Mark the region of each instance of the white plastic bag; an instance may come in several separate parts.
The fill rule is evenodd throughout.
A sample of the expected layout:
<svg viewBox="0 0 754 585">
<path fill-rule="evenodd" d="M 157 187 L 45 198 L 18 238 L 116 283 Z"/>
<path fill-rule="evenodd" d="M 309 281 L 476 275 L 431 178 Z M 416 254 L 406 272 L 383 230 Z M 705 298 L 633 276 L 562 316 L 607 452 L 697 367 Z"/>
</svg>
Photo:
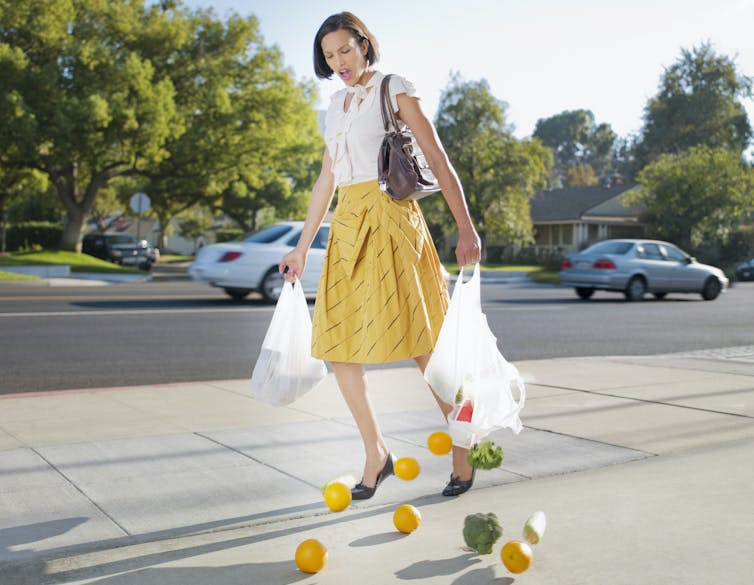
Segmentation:
<svg viewBox="0 0 754 585">
<path fill-rule="evenodd" d="M 497 348 L 497 340 L 489 328 L 486 317 L 481 309 L 479 264 L 477 264 L 471 279 L 464 284 L 462 269 L 454 287 L 449 307 L 434 350 L 424 374 L 425 379 L 442 400 L 455 406 L 449 418 L 449 431 L 455 445 L 467 447 L 477 443 L 494 430 L 502 428 L 511 428 L 515 434 L 522 430 L 520 414 L 525 402 L 525 386 L 516 367 L 508 362 Z M 514 398 L 514 391 L 518 396 L 518 402 Z"/>
<path fill-rule="evenodd" d="M 308 307 L 301 283 L 297 279 L 295 286 L 285 281 L 261 348 L 260 353 L 253 370 L 251 380 L 252 398 L 278 406 L 289 404 L 314 388 L 325 378 L 327 371 L 324 362 L 311 356 L 311 347 L 312 325 Z"/>
</svg>

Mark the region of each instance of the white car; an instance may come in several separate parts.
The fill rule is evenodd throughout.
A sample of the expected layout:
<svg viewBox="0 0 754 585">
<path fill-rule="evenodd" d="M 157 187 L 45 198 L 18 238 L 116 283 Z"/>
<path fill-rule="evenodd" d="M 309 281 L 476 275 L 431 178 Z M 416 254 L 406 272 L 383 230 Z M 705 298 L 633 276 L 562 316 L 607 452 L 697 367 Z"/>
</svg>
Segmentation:
<svg viewBox="0 0 754 585">
<path fill-rule="evenodd" d="M 276 302 L 280 294 L 284 280 L 278 269 L 281 260 L 297 243 L 304 225 L 304 221 L 285 221 L 268 226 L 240 241 L 209 245 L 201 248 L 189 269 L 189 273 L 193 280 L 205 282 L 212 286 L 222 288 L 233 300 L 241 300 L 253 291 L 261 293 L 265 300 L 272 303 Z M 324 261 L 330 226 L 326 223 L 321 226 L 312 243 L 302 281 L 304 292 L 309 295 L 316 293 Z"/>
</svg>

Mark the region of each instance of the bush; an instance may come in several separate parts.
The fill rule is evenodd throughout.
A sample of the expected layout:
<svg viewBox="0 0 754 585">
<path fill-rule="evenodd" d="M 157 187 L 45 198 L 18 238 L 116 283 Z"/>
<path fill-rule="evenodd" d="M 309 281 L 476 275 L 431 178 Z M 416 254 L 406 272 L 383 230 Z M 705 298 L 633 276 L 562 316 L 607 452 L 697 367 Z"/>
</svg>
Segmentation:
<svg viewBox="0 0 754 585">
<path fill-rule="evenodd" d="M 486 262 L 493 264 L 526 265 L 533 265 L 540 266 L 549 270 L 559 270 L 560 264 L 564 254 L 558 250 L 537 248 L 533 246 L 518 247 L 510 246 L 490 246 L 487 250 Z"/>
<path fill-rule="evenodd" d="M 38 249 L 58 249 L 62 235 L 62 227 L 59 223 L 45 222 L 22 222 L 8 225 L 6 229 L 6 247 L 8 251 L 20 251 Z"/>
<path fill-rule="evenodd" d="M 241 228 L 221 228 L 215 231 L 215 241 L 218 243 L 228 242 L 242 239 L 245 233 Z"/>
</svg>

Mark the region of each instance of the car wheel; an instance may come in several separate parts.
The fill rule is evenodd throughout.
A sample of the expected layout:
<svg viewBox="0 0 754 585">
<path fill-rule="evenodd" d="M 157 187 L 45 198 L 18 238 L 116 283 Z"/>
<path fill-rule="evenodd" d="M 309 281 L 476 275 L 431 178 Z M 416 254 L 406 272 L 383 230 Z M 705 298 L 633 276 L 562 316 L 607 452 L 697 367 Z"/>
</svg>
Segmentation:
<svg viewBox="0 0 754 585">
<path fill-rule="evenodd" d="M 279 272 L 278 267 L 273 267 L 268 270 L 263 279 L 260 287 L 260 291 L 264 299 L 269 303 L 276 303 L 281 293 L 284 282 L 284 276 Z"/>
<path fill-rule="evenodd" d="M 652 294 L 654 295 L 654 296 L 657 300 L 661 300 L 665 298 L 667 294 L 666 292 L 657 292 Z"/>
<path fill-rule="evenodd" d="M 576 293 L 581 299 L 586 300 L 592 297 L 595 292 L 593 288 L 583 287 L 576 287 L 575 290 Z"/>
<path fill-rule="evenodd" d="M 240 301 L 246 298 L 250 294 L 251 290 L 247 289 L 235 288 L 224 288 L 225 293 L 229 295 L 232 299 L 236 301 Z"/>
<path fill-rule="evenodd" d="M 706 301 L 710 301 L 716 299 L 719 295 L 722 289 L 721 283 L 717 278 L 713 277 L 709 277 L 706 281 L 702 290 L 701 294 L 702 298 Z"/>
<path fill-rule="evenodd" d="M 646 283 L 643 277 L 639 276 L 634 276 L 629 281 L 624 292 L 626 300 L 633 302 L 643 300 L 644 294 L 646 293 L 647 287 Z"/>
</svg>

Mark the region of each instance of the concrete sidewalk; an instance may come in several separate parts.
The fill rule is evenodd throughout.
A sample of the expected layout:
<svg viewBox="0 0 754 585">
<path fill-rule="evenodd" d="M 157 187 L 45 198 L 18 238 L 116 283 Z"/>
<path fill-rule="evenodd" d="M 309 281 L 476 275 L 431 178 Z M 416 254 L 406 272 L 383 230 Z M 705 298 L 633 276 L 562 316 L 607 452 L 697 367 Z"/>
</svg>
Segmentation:
<svg viewBox="0 0 754 585">
<path fill-rule="evenodd" d="M 430 455 L 424 443 L 430 432 L 444 428 L 441 417 L 416 368 L 377 369 L 369 371 L 372 399 L 394 454 L 416 457 L 423 471 L 412 483 L 390 477 L 373 498 L 336 515 L 325 508 L 318 486 L 335 476 L 349 472 L 358 477 L 363 463 L 359 437 L 331 375 L 320 387 L 291 406 L 277 409 L 250 399 L 247 380 L 0 396 L 0 585 L 60 583 L 136 584 L 383 584 L 412 580 L 436 584 L 530 583 L 567 585 L 750 584 L 754 559 L 754 347 L 664 356 L 560 359 L 516 363 L 527 381 L 527 401 L 522 418 L 526 428 L 517 436 L 506 430 L 492 436 L 507 452 L 501 469 L 478 473 L 474 490 L 456 499 L 438 496 L 450 471 L 450 458 Z M 547 512 L 548 530 L 527 573 L 512 576 L 499 561 L 503 542 L 518 538 L 526 517 L 537 508 Z M 475 555 L 463 548 L 463 517 L 472 512 L 496 512 L 505 530 L 492 555 Z M 329 564 L 317 576 L 299 573 L 292 558 L 298 542 L 317 537 L 329 548 Z M 391 526 L 394 507 L 409 502 L 420 508 L 424 522 L 413 535 L 401 535 Z"/>
</svg>

